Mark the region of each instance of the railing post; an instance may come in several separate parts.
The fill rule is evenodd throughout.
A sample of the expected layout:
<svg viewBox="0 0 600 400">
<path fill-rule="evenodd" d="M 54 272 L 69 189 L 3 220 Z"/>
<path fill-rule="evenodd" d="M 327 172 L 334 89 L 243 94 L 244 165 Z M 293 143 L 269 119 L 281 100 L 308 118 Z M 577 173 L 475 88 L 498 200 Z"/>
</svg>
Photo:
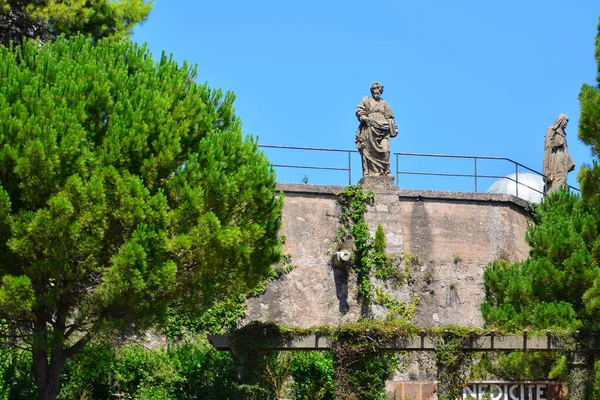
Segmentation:
<svg viewBox="0 0 600 400">
<path fill-rule="evenodd" d="M 348 151 L 348 166 L 349 180 L 348 184 L 351 185 L 352 185 L 351 168 L 351 153 L 352 152 Z"/>
<path fill-rule="evenodd" d="M 516 197 L 520 197 L 518 195 L 519 188 L 518 187 L 519 183 L 518 174 L 518 165 L 519 164 L 515 163 L 515 171 L 516 189 Z"/>
<path fill-rule="evenodd" d="M 477 157 L 474 157 L 474 192 L 477 193 Z"/>
<path fill-rule="evenodd" d="M 396 162 L 396 166 L 395 170 L 396 174 L 396 187 L 399 188 L 399 166 L 398 162 L 399 158 L 399 154 L 397 153 L 395 154 Z"/>
</svg>

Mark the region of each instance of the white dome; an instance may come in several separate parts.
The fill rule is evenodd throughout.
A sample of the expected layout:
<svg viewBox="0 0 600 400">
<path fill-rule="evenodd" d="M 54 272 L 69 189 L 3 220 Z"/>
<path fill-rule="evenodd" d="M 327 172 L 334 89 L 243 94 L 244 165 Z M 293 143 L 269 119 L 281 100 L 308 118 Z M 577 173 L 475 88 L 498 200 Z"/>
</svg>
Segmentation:
<svg viewBox="0 0 600 400">
<path fill-rule="evenodd" d="M 540 203 L 543 197 L 543 191 L 544 185 L 543 178 L 539 175 L 531 173 L 518 173 L 518 180 L 519 184 L 518 191 L 518 197 L 529 202 Z M 516 174 L 514 173 L 496 181 L 488 188 L 487 193 L 499 193 L 510 194 L 516 196 Z"/>
</svg>

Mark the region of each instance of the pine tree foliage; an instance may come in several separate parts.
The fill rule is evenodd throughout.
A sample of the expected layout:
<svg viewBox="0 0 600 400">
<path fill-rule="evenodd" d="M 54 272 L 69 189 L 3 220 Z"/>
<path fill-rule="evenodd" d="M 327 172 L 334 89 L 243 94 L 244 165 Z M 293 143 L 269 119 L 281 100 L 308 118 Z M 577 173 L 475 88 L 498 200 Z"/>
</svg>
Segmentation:
<svg viewBox="0 0 600 400">
<path fill-rule="evenodd" d="M 485 271 L 486 300 L 482 306 L 483 315 L 488 324 L 510 330 L 517 330 L 525 328 L 549 328 L 554 327 L 571 328 L 588 327 L 598 329 L 600 324 L 600 166 L 595 159 L 592 166 L 582 166 L 578 175 L 582 193 L 581 197 L 563 192 L 548 197 L 536 209 L 536 225 L 529 228 L 526 238 L 532 249 L 529 258 L 521 263 L 511 264 L 501 260 L 491 264 Z M 592 153 L 597 159 L 600 154 L 600 24 L 595 42 L 595 55 L 598 67 L 597 77 L 598 85 L 594 86 L 584 84 L 579 95 L 581 110 L 578 137 L 591 148 Z"/>
<path fill-rule="evenodd" d="M 590 146 L 592 153 L 596 158 L 591 166 L 585 165 L 581 168 L 578 174 L 578 178 L 580 182 L 582 193 L 588 202 L 594 203 L 596 207 L 600 207 L 600 166 L 597 159 L 600 155 L 600 23 L 598 26 L 598 34 L 595 40 L 595 57 L 597 61 L 597 72 L 596 81 L 598 82 L 595 86 L 584 84 L 581 89 L 579 96 L 581 111 L 579 122 L 578 136 L 585 144 Z"/>
<path fill-rule="evenodd" d="M 487 267 L 484 273 L 486 299 L 482 306 L 482 313 L 487 325 L 509 331 L 518 331 L 525 328 L 558 330 L 563 329 L 600 329 L 600 166 L 595 159 L 592 166 L 584 166 L 580 169 L 578 177 L 582 193 L 581 197 L 564 191 L 559 191 L 546 198 L 535 210 L 535 224 L 529 227 L 526 238 L 531 248 L 530 257 L 523 262 L 511 264 L 503 260 L 495 261 Z M 577 385 L 579 375 L 570 375 L 567 356 L 533 355 L 526 353 L 514 353 L 497 360 L 492 372 L 505 378 L 532 379 L 571 379 L 570 393 L 577 398 L 597 398 L 591 395 L 591 385 Z M 597 159 L 600 154 L 600 28 L 599 24 L 595 53 L 598 64 L 597 86 L 583 85 L 580 94 L 581 112 L 579 130 L 579 138 L 591 147 L 592 153 Z M 591 382 L 588 378 L 578 382 Z M 596 372 L 599 366 L 596 362 Z"/>
<path fill-rule="evenodd" d="M 584 201 L 593 209 L 596 215 L 600 215 L 600 166 L 597 159 L 600 155 L 600 23 L 598 26 L 598 33 L 595 40 L 595 56 L 597 63 L 597 72 L 596 81 L 598 82 L 596 86 L 583 85 L 579 96 L 581 111 L 578 134 L 580 139 L 586 144 L 590 146 L 595 159 L 592 166 L 584 165 L 580 170 L 578 176 Z M 600 279 L 596 279 L 591 289 L 586 292 L 584 298 L 588 312 L 593 315 L 596 320 L 600 320 Z M 600 245 L 594 246 L 594 255 L 596 260 L 600 260 Z"/>
<path fill-rule="evenodd" d="M 45 42 L 53 39 L 62 34 L 70 36 L 80 33 L 89 34 L 96 40 L 103 37 L 112 36 L 120 36 L 130 33 L 136 24 L 145 21 L 153 4 L 145 0 L 0 0 L 0 44 L 8 46 L 10 41 L 19 44 L 27 38 L 35 38 Z"/>
<path fill-rule="evenodd" d="M 5 320 L 11 333 L 32 346 L 40 398 L 53 398 L 57 392 L 56 378 L 65 362 L 96 334 L 114 332 L 123 335 L 137 334 L 166 320 L 168 306 L 197 317 L 213 303 L 252 289 L 281 257 L 277 232 L 280 225 L 281 199 L 275 197 L 275 172 L 252 138 L 243 139 L 240 122 L 233 112 L 234 95 L 194 83 L 195 68 L 179 65 L 164 55 L 156 63 L 144 47 L 126 41 L 92 40 L 79 36 L 71 39 L 61 38 L 40 48 L 31 40 L 15 51 L 0 46 L 0 164 L 0 321 Z"/>
<path fill-rule="evenodd" d="M 484 272 L 484 279 L 486 290 L 486 299 L 482 306 L 482 312 L 487 325 L 510 331 L 517 331 L 526 328 L 535 329 L 558 328 L 572 329 L 584 326 L 597 326 L 595 315 L 600 310 L 593 297 L 594 287 L 600 278 L 600 235 L 600 216 L 586 205 L 580 196 L 561 191 L 548 197 L 535 210 L 537 224 L 529 227 L 526 239 L 531 248 L 530 257 L 523 262 L 511 264 L 504 260 L 498 260 L 489 265 Z"/>
</svg>

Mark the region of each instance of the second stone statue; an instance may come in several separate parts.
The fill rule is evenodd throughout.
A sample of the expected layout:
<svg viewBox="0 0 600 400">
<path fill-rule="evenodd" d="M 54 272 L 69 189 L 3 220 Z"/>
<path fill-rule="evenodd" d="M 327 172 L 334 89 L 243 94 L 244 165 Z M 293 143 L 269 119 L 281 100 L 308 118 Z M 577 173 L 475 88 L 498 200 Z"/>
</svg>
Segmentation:
<svg viewBox="0 0 600 400">
<path fill-rule="evenodd" d="M 553 125 L 548 128 L 545 138 L 545 144 L 542 174 L 544 175 L 545 193 L 549 194 L 561 188 L 567 188 L 567 176 L 569 172 L 574 170 L 575 164 L 572 158 L 569 154 L 566 137 L 566 127 L 569 120 L 567 114 L 560 114 L 557 118 Z"/>
</svg>

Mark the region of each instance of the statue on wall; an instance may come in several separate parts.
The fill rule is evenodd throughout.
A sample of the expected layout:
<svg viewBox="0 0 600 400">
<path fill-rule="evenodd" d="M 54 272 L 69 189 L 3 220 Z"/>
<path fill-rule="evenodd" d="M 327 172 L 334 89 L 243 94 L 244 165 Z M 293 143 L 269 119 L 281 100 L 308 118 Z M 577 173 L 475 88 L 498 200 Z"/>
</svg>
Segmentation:
<svg viewBox="0 0 600 400">
<path fill-rule="evenodd" d="M 557 118 L 553 125 L 549 127 L 546 133 L 545 139 L 544 156 L 542 172 L 544 176 L 545 188 L 545 193 L 549 194 L 557 190 L 562 187 L 567 187 L 567 174 L 575 169 L 575 164 L 568 152 L 565 129 L 569 121 L 567 114 L 560 114 Z"/>
<path fill-rule="evenodd" d="M 371 87 L 371 91 L 372 97 L 364 97 L 357 108 L 356 115 L 360 122 L 359 128 L 356 133 L 356 145 L 361 155 L 363 171 L 363 176 L 392 176 L 390 172 L 390 138 L 397 136 L 398 132 L 392 111 L 387 102 L 381 99 L 384 87 L 378 82 L 374 82 Z"/>
</svg>

